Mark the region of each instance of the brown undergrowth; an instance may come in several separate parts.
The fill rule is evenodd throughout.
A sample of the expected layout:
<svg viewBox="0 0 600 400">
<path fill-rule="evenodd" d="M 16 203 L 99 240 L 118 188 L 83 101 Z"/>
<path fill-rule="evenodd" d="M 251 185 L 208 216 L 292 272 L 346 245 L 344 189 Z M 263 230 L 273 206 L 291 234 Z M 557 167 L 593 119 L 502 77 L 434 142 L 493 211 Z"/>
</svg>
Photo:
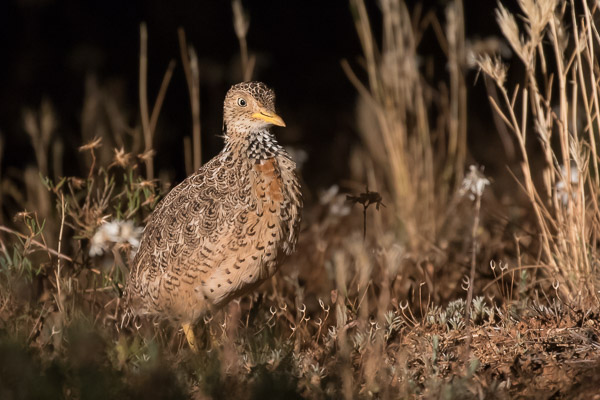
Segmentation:
<svg viewBox="0 0 600 400">
<path fill-rule="evenodd" d="M 114 93 L 91 78 L 86 83 L 78 176 L 62 176 L 63 144 L 56 131 L 57 117 L 49 101 L 24 113 L 24 128 L 31 138 L 37 163 L 17 178 L 2 171 L 0 246 L 0 398 L 458 398 L 592 398 L 600 389 L 594 379 L 600 368 L 600 311 L 597 304 L 598 164 L 598 65 L 594 50 L 600 45 L 595 23 L 599 11 L 589 3 L 520 0 L 520 19 L 499 5 L 498 22 L 518 61 L 525 66 L 525 82 L 507 87 L 508 68 L 499 57 L 474 51 L 483 47 L 465 40 L 462 1 L 449 2 L 442 21 L 417 7 L 410 11 L 400 0 L 381 0 L 381 15 L 369 15 L 362 0 L 349 2 L 365 59 L 343 62 L 343 69 L 359 93 L 356 116 L 362 139 L 349 160 L 350 180 L 321 191 L 304 188 L 313 200 L 306 206 L 298 250 L 274 277 L 253 294 L 232 302 L 226 309 L 197 323 L 200 354 L 191 353 L 180 330 L 162 320 L 122 325 L 121 298 L 131 258 L 147 216 L 168 189 L 164 171 L 154 171 L 154 137 L 161 134 L 157 121 L 175 66 L 170 62 L 153 108 L 149 106 L 146 88 L 148 32 L 141 27 L 140 88 L 141 100 L 139 124 L 130 128 L 125 121 L 133 120 Z M 466 129 L 468 122 L 465 76 L 473 66 L 482 70 L 506 149 L 516 143 L 515 190 L 505 193 L 477 167 L 467 168 Z M 198 58 L 180 30 L 181 55 L 190 91 L 193 127 L 185 168 L 199 165 L 200 142 Z M 423 73 L 419 43 L 426 31 L 434 32 L 448 61 L 443 73 Z M 240 76 L 251 77 L 255 60 L 245 36 L 250 26 L 240 1 L 233 2 L 235 32 L 240 42 L 242 66 Z M 380 25 L 384 37 L 378 41 L 370 26 Z M 541 144 L 541 154 L 530 149 L 534 140 Z"/>
</svg>

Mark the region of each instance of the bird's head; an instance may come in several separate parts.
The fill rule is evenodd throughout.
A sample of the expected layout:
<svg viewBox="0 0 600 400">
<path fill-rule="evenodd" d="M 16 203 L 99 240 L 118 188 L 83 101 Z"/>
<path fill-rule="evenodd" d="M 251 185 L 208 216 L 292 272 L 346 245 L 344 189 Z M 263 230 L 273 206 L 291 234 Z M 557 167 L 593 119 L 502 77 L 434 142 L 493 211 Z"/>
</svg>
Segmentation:
<svg viewBox="0 0 600 400">
<path fill-rule="evenodd" d="M 240 83 L 232 86 L 227 93 L 224 103 L 224 123 L 227 128 L 227 132 L 235 132 L 242 133 L 257 132 L 271 125 L 285 126 L 283 119 L 275 113 L 275 96 L 274 91 L 261 82 L 252 81 Z"/>
</svg>

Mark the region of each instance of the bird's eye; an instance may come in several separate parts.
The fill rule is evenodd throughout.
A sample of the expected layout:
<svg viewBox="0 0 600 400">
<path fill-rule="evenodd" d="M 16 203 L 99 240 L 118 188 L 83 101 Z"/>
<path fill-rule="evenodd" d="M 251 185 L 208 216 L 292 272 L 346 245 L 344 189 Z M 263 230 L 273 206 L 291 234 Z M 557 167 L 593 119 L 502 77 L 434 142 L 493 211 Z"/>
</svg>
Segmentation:
<svg viewBox="0 0 600 400">
<path fill-rule="evenodd" d="M 246 100 L 242 98 L 238 98 L 237 103 L 240 107 L 246 107 L 247 105 L 247 104 Z"/>
</svg>

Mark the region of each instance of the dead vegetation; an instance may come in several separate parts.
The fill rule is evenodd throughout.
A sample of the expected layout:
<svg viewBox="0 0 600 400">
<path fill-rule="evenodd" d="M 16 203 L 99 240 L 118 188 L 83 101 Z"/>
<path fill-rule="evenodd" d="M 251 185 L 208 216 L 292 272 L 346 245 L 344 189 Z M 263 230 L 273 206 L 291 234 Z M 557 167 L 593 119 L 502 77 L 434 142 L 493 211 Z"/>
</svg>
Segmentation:
<svg viewBox="0 0 600 400">
<path fill-rule="evenodd" d="M 298 251 L 272 280 L 255 293 L 231 303 L 228 308 L 199 322 L 201 354 L 190 353 L 182 333 L 166 322 L 121 325 L 121 297 L 131 256 L 147 216 L 167 189 L 156 181 L 154 140 L 161 106 L 175 67 L 170 62 L 153 108 L 149 108 L 146 89 L 148 32 L 141 26 L 139 123 L 134 127 L 125 125 L 131 119 L 109 88 L 90 80 L 83 103 L 80 175 L 64 177 L 62 173 L 64 143 L 55 130 L 57 118 L 49 100 L 37 110 L 24 110 L 23 124 L 31 139 L 37 165 L 30 167 L 17 179 L 1 170 L 0 283 L 0 398 L 500 398 L 592 398 L 600 389 L 595 381 L 600 365 L 598 289 L 599 163 L 597 146 L 600 136 L 597 51 L 600 41 L 596 26 L 598 4 L 585 1 L 519 0 L 520 13 L 517 17 L 499 3 L 496 20 L 524 72 L 522 76 L 508 68 L 505 52 L 492 45 L 491 54 L 465 39 L 462 1 L 449 2 L 442 21 L 418 8 L 411 11 L 399 0 L 381 0 L 381 15 L 368 15 L 363 0 L 349 1 L 365 56 L 358 62 L 342 61 L 343 68 L 358 92 L 357 124 L 364 142 L 353 151 L 349 167 L 353 177 L 344 194 L 336 185 L 318 195 L 306 209 Z M 501 199 L 481 168 L 468 168 L 466 74 L 471 67 L 480 69 L 506 150 L 515 150 L 514 188 Z M 181 57 L 189 88 L 193 124 L 186 155 L 187 170 L 200 164 L 199 78 L 197 56 L 180 30 Z M 420 64 L 419 42 L 426 30 L 434 31 L 447 60 L 446 73 L 425 75 Z M 250 26 L 240 1 L 233 1 L 234 24 L 241 51 L 241 76 L 251 77 L 255 60 L 245 36 Z M 384 37 L 376 38 L 370 25 L 379 24 Z M 541 152 L 532 151 L 531 141 L 540 144 Z"/>
</svg>

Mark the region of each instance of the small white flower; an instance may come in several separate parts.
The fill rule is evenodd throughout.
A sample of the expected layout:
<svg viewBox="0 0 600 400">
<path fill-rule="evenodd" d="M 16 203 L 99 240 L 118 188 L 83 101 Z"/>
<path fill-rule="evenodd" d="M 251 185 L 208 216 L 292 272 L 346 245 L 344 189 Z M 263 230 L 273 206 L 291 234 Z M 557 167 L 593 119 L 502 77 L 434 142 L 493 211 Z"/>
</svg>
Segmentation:
<svg viewBox="0 0 600 400">
<path fill-rule="evenodd" d="M 140 238 L 143 231 L 143 227 L 136 227 L 132 221 L 120 221 L 119 220 L 102 224 L 91 239 L 91 245 L 89 253 L 92 256 L 97 256 L 102 254 L 108 250 L 112 243 L 129 243 L 132 247 L 133 252 L 136 252 L 140 242 Z"/>
<path fill-rule="evenodd" d="M 94 235 L 91 240 L 91 246 L 89 252 L 90 256 L 98 256 L 102 254 L 106 251 L 108 247 L 107 242 L 108 244 L 108 238 L 105 234 L 102 229 L 99 229 Z"/>
<path fill-rule="evenodd" d="M 475 165 L 471 165 L 467 174 L 463 180 L 461 187 L 459 191 L 460 196 L 463 196 L 468 193 L 470 199 L 474 200 L 478 197 L 482 196 L 486 186 L 490 185 L 490 181 L 487 179 L 483 173 L 483 168 L 481 169 L 477 168 Z"/>
<path fill-rule="evenodd" d="M 128 242 L 131 246 L 135 248 L 139 247 L 140 242 L 139 240 L 144 229 L 141 227 L 136 227 L 132 221 L 121 221 L 120 230 L 120 240 L 123 242 Z"/>
<path fill-rule="evenodd" d="M 338 186 L 334 184 L 329 188 L 327 190 L 321 191 L 319 198 L 320 203 L 324 205 L 332 201 L 339 191 L 339 187 Z"/>
<path fill-rule="evenodd" d="M 335 216 L 342 217 L 347 215 L 351 212 L 351 208 L 346 201 L 345 195 L 339 193 L 339 188 L 337 185 L 333 185 L 325 191 L 322 191 L 319 197 L 319 202 L 323 205 L 329 205 L 329 210 L 330 214 Z"/>
</svg>

